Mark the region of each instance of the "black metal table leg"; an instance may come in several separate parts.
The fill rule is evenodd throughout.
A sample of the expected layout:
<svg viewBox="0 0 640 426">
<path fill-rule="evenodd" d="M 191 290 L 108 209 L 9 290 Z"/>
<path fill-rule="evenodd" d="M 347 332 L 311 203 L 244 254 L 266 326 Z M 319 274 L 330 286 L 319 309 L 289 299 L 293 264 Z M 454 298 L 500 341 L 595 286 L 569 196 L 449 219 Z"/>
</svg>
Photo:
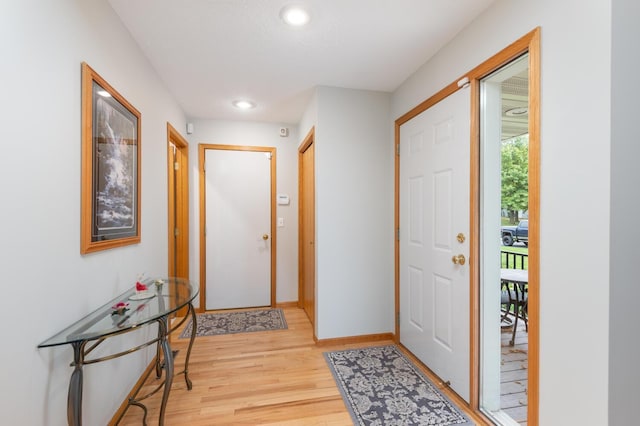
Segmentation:
<svg viewBox="0 0 640 426">
<path fill-rule="evenodd" d="M 165 380 L 159 418 L 159 425 L 164 426 L 164 417 L 167 403 L 172 384 L 174 372 L 174 366 L 173 357 L 168 338 L 168 321 L 166 316 L 159 321 L 159 327 L 161 334 L 160 344 L 163 352 L 164 358 Z"/>
<path fill-rule="evenodd" d="M 510 346 L 515 346 L 515 340 L 520 313 L 521 307 L 521 298 L 524 303 L 524 295 L 523 290 L 518 282 L 513 282 L 515 296 L 514 309 L 514 315 L 515 313 L 513 325 L 512 338 L 510 342 Z"/>
<path fill-rule="evenodd" d="M 71 426 L 82 426 L 82 403 L 83 381 L 83 370 L 84 350 L 85 342 L 76 342 L 72 344 L 74 352 L 74 360 L 73 362 L 74 370 L 71 376 L 69 385 L 67 409 L 68 424 Z"/>
<path fill-rule="evenodd" d="M 190 339 L 185 359 L 185 363 L 184 372 L 185 380 L 188 390 L 192 390 L 192 383 L 188 376 L 188 369 L 191 351 L 195 340 L 196 334 L 197 323 L 195 310 L 192 304 L 193 303 L 189 303 L 189 313 L 191 314 L 192 322 L 192 327 Z"/>
</svg>

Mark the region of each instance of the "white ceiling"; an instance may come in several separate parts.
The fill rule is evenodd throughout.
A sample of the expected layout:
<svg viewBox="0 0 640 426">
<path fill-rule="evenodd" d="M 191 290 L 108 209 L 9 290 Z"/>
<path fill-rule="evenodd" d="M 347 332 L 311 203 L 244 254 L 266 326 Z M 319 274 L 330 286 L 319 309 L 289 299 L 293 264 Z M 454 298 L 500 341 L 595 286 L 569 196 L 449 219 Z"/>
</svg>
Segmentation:
<svg viewBox="0 0 640 426">
<path fill-rule="evenodd" d="M 205 118 L 293 123 L 298 122 L 316 86 L 330 86 L 391 92 L 466 26 L 495 0 L 188 0 L 108 0 L 112 6 L 179 103 L 189 118 Z M 305 6 L 311 12 L 311 23 L 303 28 L 292 28 L 284 24 L 278 15 L 282 7 L 292 3 Z M 241 97 L 256 102 L 257 107 L 250 111 L 238 111 L 230 104 Z"/>
</svg>

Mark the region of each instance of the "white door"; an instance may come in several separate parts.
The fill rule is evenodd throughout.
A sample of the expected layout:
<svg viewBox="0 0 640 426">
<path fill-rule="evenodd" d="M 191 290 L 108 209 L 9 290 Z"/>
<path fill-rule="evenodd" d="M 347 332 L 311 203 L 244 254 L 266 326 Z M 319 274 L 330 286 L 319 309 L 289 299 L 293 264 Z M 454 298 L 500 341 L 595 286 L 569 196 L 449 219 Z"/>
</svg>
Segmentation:
<svg viewBox="0 0 640 426">
<path fill-rule="evenodd" d="M 206 211 L 206 299 L 205 304 L 207 310 L 263 306 L 271 305 L 271 153 L 239 150 L 207 149 L 205 153 Z"/>
<path fill-rule="evenodd" d="M 469 334 L 469 319 L 470 303 L 468 262 L 461 264 L 459 254 L 468 259 L 469 236 L 470 90 L 462 89 L 451 95 L 401 126 L 400 131 L 400 341 L 405 346 L 465 400 L 469 400 L 470 353 Z M 458 241 L 458 233 L 464 237 L 463 243 Z"/>
</svg>

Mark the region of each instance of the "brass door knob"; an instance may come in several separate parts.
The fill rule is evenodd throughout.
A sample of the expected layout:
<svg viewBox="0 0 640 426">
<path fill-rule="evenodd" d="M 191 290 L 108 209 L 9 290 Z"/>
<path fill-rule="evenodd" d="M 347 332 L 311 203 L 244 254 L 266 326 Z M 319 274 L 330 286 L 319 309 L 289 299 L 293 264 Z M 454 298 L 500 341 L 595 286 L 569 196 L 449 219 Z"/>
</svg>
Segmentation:
<svg viewBox="0 0 640 426">
<path fill-rule="evenodd" d="M 452 257 L 452 262 L 455 264 L 460 265 L 464 265 L 466 261 L 465 257 L 463 254 L 459 254 Z"/>
<path fill-rule="evenodd" d="M 263 234 L 262 239 L 264 240 L 268 240 L 269 236 L 268 234 Z"/>
</svg>

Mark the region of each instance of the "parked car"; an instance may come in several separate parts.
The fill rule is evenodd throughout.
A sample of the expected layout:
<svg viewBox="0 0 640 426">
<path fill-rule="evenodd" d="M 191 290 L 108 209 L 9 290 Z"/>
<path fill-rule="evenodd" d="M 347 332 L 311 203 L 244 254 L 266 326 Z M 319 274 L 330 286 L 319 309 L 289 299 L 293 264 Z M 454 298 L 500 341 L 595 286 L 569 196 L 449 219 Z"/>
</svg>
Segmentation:
<svg viewBox="0 0 640 426">
<path fill-rule="evenodd" d="M 501 237 L 503 245 L 508 246 L 512 246 L 516 242 L 521 242 L 528 246 L 528 220 L 521 220 L 517 226 L 505 226 L 501 227 Z"/>
</svg>

